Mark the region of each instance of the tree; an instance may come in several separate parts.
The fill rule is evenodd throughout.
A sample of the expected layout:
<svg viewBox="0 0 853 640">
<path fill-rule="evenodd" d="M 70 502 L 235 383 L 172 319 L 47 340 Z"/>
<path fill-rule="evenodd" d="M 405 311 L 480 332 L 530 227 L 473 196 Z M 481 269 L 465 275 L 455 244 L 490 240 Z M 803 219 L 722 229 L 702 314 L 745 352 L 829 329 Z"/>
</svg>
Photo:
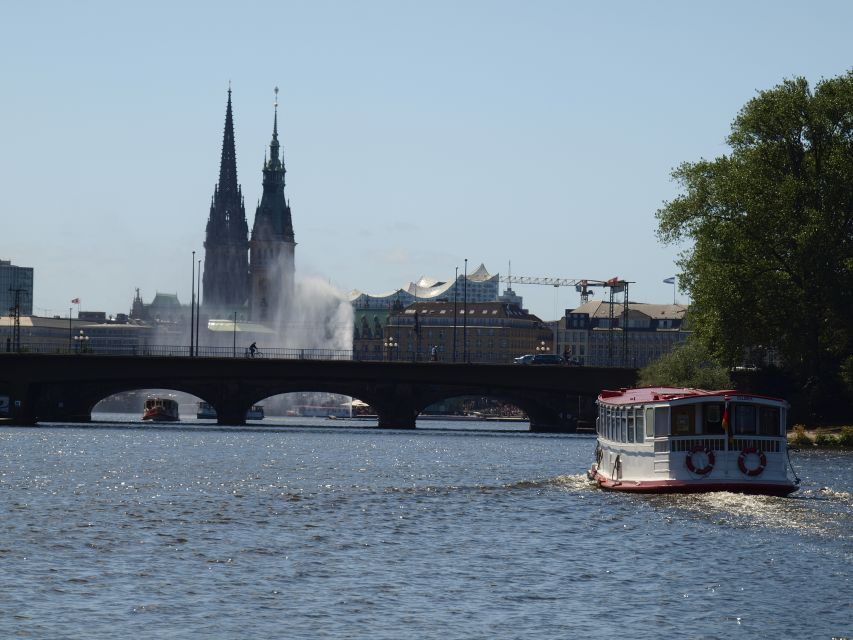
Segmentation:
<svg viewBox="0 0 853 640">
<path fill-rule="evenodd" d="M 697 339 L 692 338 L 639 371 L 639 385 L 644 386 L 661 386 L 688 387 L 706 389 L 727 389 L 732 387 L 727 368 L 712 362 L 704 345 Z"/>
<path fill-rule="evenodd" d="M 750 100 L 736 116 L 728 141 L 732 153 L 715 159 L 681 164 L 672 174 L 684 192 L 657 211 L 659 239 L 668 244 L 692 241 L 692 245 L 679 256 L 680 282 L 694 300 L 691 315 L 696 334 L 718 360 L 729 365 L 738 364 L 746 347 L 775 347 L 802 388 L 809 389 L 815 406 L 839 395 L 841 365 L 852 356 L 853 334 L 853 71 L 839 77 L 819 82 L 812 93 L 805 78 L 790 79 Z"/>
</svg>

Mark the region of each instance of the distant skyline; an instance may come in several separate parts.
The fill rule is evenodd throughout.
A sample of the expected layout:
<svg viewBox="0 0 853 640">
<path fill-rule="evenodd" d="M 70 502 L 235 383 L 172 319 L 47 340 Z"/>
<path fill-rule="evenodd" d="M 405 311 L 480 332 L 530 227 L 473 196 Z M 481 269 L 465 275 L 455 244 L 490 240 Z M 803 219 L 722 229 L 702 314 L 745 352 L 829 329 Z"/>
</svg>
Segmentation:
<svg viewBox="0 0 853 640">
<path fill-rule="evenodd" d="M 65 315 L 77 297 L 83 309 L 126 314 L 138 287 L 147 303 L 161 290 L 189 303 L 193 249 L 202 258 L 205 225 L 218 172 L 228 84 L 232 87 L 238 172 L 250 226 L 262 191 L 261 169 L 272 132 L 274 87 L 279 86 L 279 127 L 295 230 L 297 276 L 319 276 L 346 294 L 353 288 L 372 293 L 388 292 L 424 275 L 449 281 L 467 257 L 470 272 L 483 262 L 492 273 L 526 276 L 630 280 L 632 301 L 672 302 L 677 248 L 662 246 L 655 237 L 655 211 L 678 191 L 669 174 L 679 163 L 724 155 L 731 122 L 748 99 L 790 77 L 805 76 L 811 84 L 846 72 L 853 64 L 849 33 L 853 4 L 845 2 L 566 2 L 248 2 L 115 3 L 82 1 L 2 4 L 0 54 L 5 62 L 0 117 L 5 126 L 0 162 L 2 193 L 0 259 L 34 269 L 34 313 Z M 530 311 L 549 321 L 580 302 L 574 289 L 515 285 Z"/>
</svg>

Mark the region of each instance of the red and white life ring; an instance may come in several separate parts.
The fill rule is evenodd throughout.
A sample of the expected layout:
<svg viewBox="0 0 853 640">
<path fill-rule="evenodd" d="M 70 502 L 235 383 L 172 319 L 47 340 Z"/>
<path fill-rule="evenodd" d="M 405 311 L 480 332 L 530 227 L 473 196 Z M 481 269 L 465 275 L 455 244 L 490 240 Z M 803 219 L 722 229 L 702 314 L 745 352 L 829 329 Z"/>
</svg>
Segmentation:
<svg viewBox="0 0 853 640">
<path fill-rule="evenodd" d="M 765 453 L 755 447 L 746 447 L 741 452 L 738 459 L 738 466 L 742 473 L 748 476 L 753 477 L 761 474 L 765 468 L 767 461 Z M 758 465 L 749 469 L 746 464 L 746 458 L 752 455 L 758 456 Z"/>
<path fill-rule="evenodd" d="M 715 455 L 713 450 L 702 445 L 696 445 L 691 449 L 686 458 L 686 465 L 690 472 L 700 475 L 707 475 L 714 468 L 715 460 Z M 705 463 L 702 467 L 697 467 L 693 459 L 694 454 L 703 454 L 705 457 Z"/>
</svg>

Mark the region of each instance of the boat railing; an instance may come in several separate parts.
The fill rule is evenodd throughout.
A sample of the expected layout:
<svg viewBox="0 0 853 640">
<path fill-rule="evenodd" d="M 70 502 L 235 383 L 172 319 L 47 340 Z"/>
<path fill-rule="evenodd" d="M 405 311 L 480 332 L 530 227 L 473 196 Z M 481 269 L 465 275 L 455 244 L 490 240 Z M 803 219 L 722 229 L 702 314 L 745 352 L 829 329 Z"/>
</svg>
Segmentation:
<svg viewBox="0 0 853 640">
<path fill-rule="evenodd" d="M 728 435 L 716 435 L 669 436 L 669 437 L 656 439 L 654 449 L 656 453 L 678 452 L 688 452 L 698 447 L 714 451 L 740 451 L 751 448 L 768 453 L 778 453 L 781 449 L 781 443 L 785 440 L 781 437 L 769 436 L 736 436 L 727 443 Z"/>
<path fill-rule="evenodd" d="M 671 437 L 666 440 L 660 440 L 656 441 L 655 451 L 658 452 L 658 444 L 664 445 L 661 452 L 672 451 L 670 452 L 691 451 L 698 446 L 709 450 L 722 451 L 726 449 L 726 443 L 725 436 L 708 435 L 702 436 L 685 436 Z"/>
</svg>

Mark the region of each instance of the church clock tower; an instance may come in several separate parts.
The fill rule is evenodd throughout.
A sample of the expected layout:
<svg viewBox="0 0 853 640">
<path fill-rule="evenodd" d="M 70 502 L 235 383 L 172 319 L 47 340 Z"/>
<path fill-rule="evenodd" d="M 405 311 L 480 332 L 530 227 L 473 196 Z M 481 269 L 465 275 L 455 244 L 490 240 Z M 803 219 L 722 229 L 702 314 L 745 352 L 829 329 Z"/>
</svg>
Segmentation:
<svg viewBox="0 0 853 640">
<path fill-rule="evenodd" d="M 206 229 L 204 270 L 203 275 L 203 305 L 209 313 L 229 314 L 244 307 L 249 297 L 248 238 L 248 228 L 241 188 L 237 181 L 236 157 L 231 100 L 231 90 L 229 86 L 219 180 L 213 195 Z"/>
<path fill-rule="evenodd" d="M 280 153 L 277 129 L 278 86 L 276 89 L 274 124 L 269 159 L 265 161 L 263 172 L 263 194 L 256 211 L 250 242 L 250 277 L 251 283 L 250 312 L 252 321 L 268 323 L 284 318 L 287 307 L 292 302 L 294 283 L 295 240 L 289 203 L 285 198 L 284 192 L 286 171 Z"/>
</svg>

